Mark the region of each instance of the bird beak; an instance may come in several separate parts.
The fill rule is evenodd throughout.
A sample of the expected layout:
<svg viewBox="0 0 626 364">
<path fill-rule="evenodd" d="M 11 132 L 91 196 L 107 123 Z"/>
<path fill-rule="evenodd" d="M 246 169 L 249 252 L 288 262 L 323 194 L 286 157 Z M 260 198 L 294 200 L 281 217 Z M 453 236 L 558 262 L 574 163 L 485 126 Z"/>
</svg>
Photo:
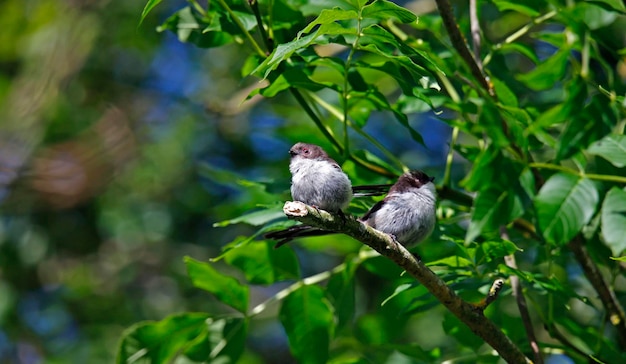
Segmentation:
<svg viewBox="0 0 626 364">
<path fill-rule="evenodd" d="M 429 180 L 431 182 L 433 182 L 435 179 L 435 177 L 430 177 Z"/>
</svg>

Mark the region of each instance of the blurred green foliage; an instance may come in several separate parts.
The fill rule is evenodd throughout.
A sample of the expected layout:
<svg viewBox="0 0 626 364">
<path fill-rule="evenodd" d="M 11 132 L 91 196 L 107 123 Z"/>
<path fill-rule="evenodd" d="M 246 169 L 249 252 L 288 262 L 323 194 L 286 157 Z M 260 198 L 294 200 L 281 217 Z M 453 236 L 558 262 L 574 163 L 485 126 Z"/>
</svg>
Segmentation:
<svg viewBox="0 0 626 364">
<path fill-rule="evenodd" d="M 418 1 L 395 4 L 385 1 L 211 1 L 147 1 L 4 0 L 0 5 L 0 246 L 0 362 L 40 363 L 167 361 L 274 363 L 498 362 L 491 349 L 396 265 L 345 236 L 301 239 L 276 251 L 261 233 L 290 226 L 280 207 L 289 197 L 288 147 L 299 140 L 322 145 L 342 166 L 354 184 L 388 183 L 405 168 L 420 168 L 437 177 L 440 188 L 439 225 L 432 237 L 415 249 L 426 263 L 466 301 L 480 302 L 495 278 L 515 276 L 521 280 L 539 345 L 547 359 L 569 362 L 622 362 L 619 328 L 581 263 L 571 242 L 580 238 L 617 302 L 624 302 L 626 286 L 623 262 L 626 232 L 624 221 L 624 140 L 626 19 L 621 1 L 478 1 L 482 36 L 480 58 L 498 99 L 482 89 L 451 45 L 434 2 Z M 531 351 L 514 297 L 508 287 L 485 313 L 530 357 Z M 469 11 L 465 2 L 454 2 L 459 29 L 471 40 Z M 348 212 L 361 215 L 377 198 L 354 200 Z M 505 265 L 504 258 L 515 253 L 517 267 Z"/>
</svg>

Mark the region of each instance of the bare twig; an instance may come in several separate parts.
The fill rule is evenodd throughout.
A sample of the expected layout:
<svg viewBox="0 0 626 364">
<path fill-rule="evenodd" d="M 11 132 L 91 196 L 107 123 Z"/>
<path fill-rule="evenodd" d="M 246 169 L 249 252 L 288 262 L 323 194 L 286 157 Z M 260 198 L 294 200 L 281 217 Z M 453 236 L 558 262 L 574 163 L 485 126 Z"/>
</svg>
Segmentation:
<svg viewBox="0 0 626 364">
<path fill-rule="evenodd" d="M 608 314 L 610 325 L 615 328 L 619 342 L 622 347 L 626 347 L 626 316 L 622 307 L 616 297 L 614 293 L 609 287 L 603 277 L 598 267 L 591 258 L 584 244 L 584 240 L 579 234 L 569 242 L 568 246 L 573 253 L 575 258 L 581 266 L 585 275 L 597 292 L 602 303 Z"/>
<path fill-rule="evenodd" d="M 341 216 L 317 209 L 299 202 L 286 202 L 283 209 L 288 218 L 296 220 L 308 225 L 349 235 L 369 246 L 382 255 L 390 259 L 425 286 L 445 307 L 469 327 L 472 331 L 495 349 L 507 363 L 530 363 L 530 361 L 512 341 L 491 321 L 483 315 L 483 311 L 472 304 L 464 301 L 452 290 L 432 271 L 422 262 L 416 258 L 390 236 L 363 224 L 351 216 Z"/>
<path fill-rule="evenodd" d="M 267 50 L 267 56 L 273 51 L 273 41 L 268 35 L 265 29 L 258 4 L 258 0 L 248 0 L 248 3 L 251 8 L 257 22 L 258 29 L 261 37 Z"/>
<path fill-rule="evenodd" d="M 451 3 L 447 0 L 435 0 L 437 4 L 439 11 L 453 46 L 466 63 L 475 79 L 480 83 L 481 87 L 489 93 L 489 95 L 495 98 L 495 91 L 492 84 L 487 79 L 483 73 L 477 61 L 467 47 L 466 41 L 460 31 L 455 18 L 454 17 Z"/>
<path fill-rule="evenodd" d="M 510 275 L 510 280 L 513 291 L 513 295 L 516 299 L 517 304 L 530 346 L 533 352 L 534 358 L 534 363 L 541 364 L 544 362 L 539 347 L 537 339 L 535 335 L 529 312 L 527 303 L 523 293 L 519 277 L 515 275 Z M 509 255 L 505 256 L 505 263 L 509 268 L 517 269 L 516 259 L 513 253 Z M 500 229 L 500 233 L 503 239 L 509 240 L 508 232 L 503 225 Z"/>
<path fill-rule="evenodd" d="M 477 0 L 469 0 L 470 14 L 470 26 L 473 46 L 474 58 L 481 72 L 483 68 L 480 55 L 481 41 L 481 33 L 477 5 Z"/>
<path fill-rule="evenodd" d="M 550 324 L 551 325 L 546 325 L 546 329 L 550 335 L 572 351 L 586 359 L 588 363 L 605 363 L 605 361 L 599 360 L 590 354 L 586 352 L 579 348 L 570 341 L 564 334 L 559 331 L 554 323 Z"/>
<path fill-rule="evenodd" d="M 485 298 L 478 303 L 474 304 L 475 307 L 483 311 L 492 303 L 497 299 L 501 291 L 504 286 L 504 280 L 499 278 L 494 281 L 492 285 Z"/>
</svg>

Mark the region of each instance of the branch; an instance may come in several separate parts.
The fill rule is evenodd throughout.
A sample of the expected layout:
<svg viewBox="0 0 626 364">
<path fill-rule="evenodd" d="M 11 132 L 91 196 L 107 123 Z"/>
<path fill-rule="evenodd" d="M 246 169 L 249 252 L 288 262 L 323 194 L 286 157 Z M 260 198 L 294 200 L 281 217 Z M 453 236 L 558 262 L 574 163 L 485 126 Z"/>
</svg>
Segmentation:
<svg viewBox="0 0 626 364">
<path fill-rule="evenodd" d="M 474 57 L 477 63 L 477 66 L 482 70 L 483 68 L 482 63 L 480 58 L 481 38 L 480 24 L 478 14 L 477 4 L 477 0 L 470 0 L 469 4 L 470 8 L 470 24 L 472 38 Z"/>
<path fill-rule="evenodd" d="M 489 95 L 495 98 L 495 91 L 492 84 L 487 80 L 480 68 L 477 61 L 467 47 L 466 41 L 460 31 L 454 16 L 451 4 L 448 0 L 435 0 L 444 24 L 453 46 L 468 66 L 472 75 L 480 83 L 481 87 L 489 93 Z"/>
<path fill-rule="evenodd" d="M 486 297 L 482 301 L 474 305 L 478 308 L 483 311 L 493 302 L 497 299 L 501 291 L 504 286 L 504 280 L 499 278 L 494 281 Z"/>
<path fill-rule="evenodd" d="M 469 327 L 472 331 L 495 349 L 507 363 L 530 363 L 530 361 L 512 341 L 491 321 L 485 317 L 481 308 L 464 301 L 453 291 L 432 271 L 422 262 L 416 258 L 390 236 L 363 224 L 351 216 L 342 216 L 323 211 L 299 202 L 288 202 L 284 205 L 283 210 L 287 217 L 301 222 L 308 225 L 345 234 L 354 238 L 369 246 L 382 255 L 390 259 L 425 286 L 445 307 Z"/>
<path fill-rule="evenodd" d="M 511 275 L 510 280 L 513 291 L 513 295 L 516 299 L 517 304 L 530 346 L 533 352 L 534 358 L 534 363 L 539 364 L 544 364 L 543 358 L 540 352 L 538 343 L 531 320 L 526 300 L 523 294 L 521 284 L 517 275 Z M 518 269 L 514 254 L 511 254 L 504 257 L 506 265 L 514 269 Z M 510 240 L 505 226 L 501 226 L 501 237 L 507 240 Z"/>
<path fill-rule="evenodd" d="M 626 316 L 623 309 L 612 290 L 608 286 L 595 262 L 591 258 L 584 244 L 583 238 L 578 234 L 568 245 L 571 251 L 573 252 L 576 259 L 582 268 L 585 275 L 597 292 L 602 303 L 608 314 L 610 324 L 614 327 L 617 333 L 617 337 L 621 347 L 626 347 Z"/>
</svg>

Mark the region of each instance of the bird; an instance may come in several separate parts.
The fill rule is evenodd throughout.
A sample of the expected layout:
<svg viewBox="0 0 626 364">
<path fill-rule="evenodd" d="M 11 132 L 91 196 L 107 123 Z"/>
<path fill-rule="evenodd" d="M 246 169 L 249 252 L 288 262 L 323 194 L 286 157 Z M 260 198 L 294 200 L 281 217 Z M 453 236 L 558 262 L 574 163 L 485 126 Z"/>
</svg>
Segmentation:
<svg viewBox="0 0 626 364">
<path fill-rule="evenodd" d="M 384 199 L 378 202 L 367 211 L 359 220 L 361 222 L 391 236 L 397 241 L 406 247 L 410 247 L 417 244 L 427 238 L 433 232 L 436 221 L 436 190 L 433 182 L 434 178 L 419 170 L 414 170 L 405 173 L 399 177 L 396 183 L 392 185 Z M 277 240 L 275 249 L 298 237 L 317 236 L 331 234 L 335 232 L 304 225 L 297 225 L 286 229 L 268 233 L 264 236 L 269 239 Z"/>
<path fill-rule="evenodd" d="M 361 217 L 360 221 L 367 225 L 392 236 L 400 243 L 406 247 L 415 245 L 422 241 L 433 232 L 436 221 L 436 190 L 433 182 L 434 178 L 419 170 L 405 172 L 390 189 L 385 198 L 374 205 Z"/>
<path fill-rule="evenodd" d="M 302 202 L 320 209 L 336 213 L 340 213 L 347 208 L 352 198 L 352 188 L 350 179 L 343 171 L 337 162 L 331 158 L 320 146 L 299 142 L 292 146 L 288 152 L 291 156 L 289 167 L 292 176 L 290 189 L 293 200 Z"/>
</svg>

